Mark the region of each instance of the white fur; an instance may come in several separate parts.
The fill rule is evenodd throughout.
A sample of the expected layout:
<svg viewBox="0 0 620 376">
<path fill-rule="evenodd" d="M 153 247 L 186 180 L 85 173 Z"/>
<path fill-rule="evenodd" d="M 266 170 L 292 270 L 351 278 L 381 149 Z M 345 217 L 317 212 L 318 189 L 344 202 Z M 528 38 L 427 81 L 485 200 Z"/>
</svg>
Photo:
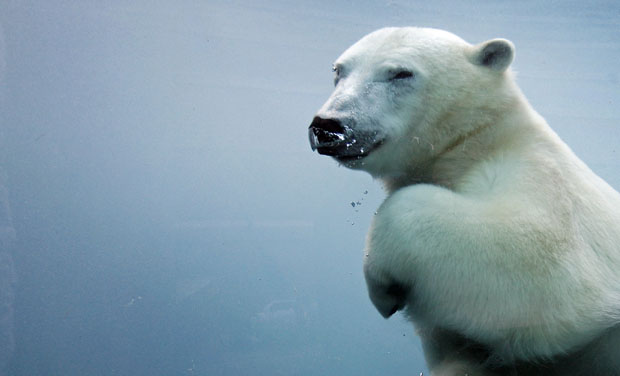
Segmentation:
<svg viewBox="0 0 620 376">
<path fill-rule="evenodd" d="M 384 143 L 364 158 L 343 162 L 347 167 L 365 170 L 385 182 L 389 195 L 379 209 L 368 234 L 364 266 L 371 300 L 384 316 L 389 316 L 395 307 L 404 309 L 422 335 L 431 368 L 444 375 L 468 362 L 447 363 L 440 338 L 432 334 L 436 329 L 457 334 L 487 347 L 500 365 L 543 361 L 578 351 L 620 321 L 620 195 L 580 161 L 531 107 L 518 88 L 508 67 L 515 51 L 510 41 L 498 40 L 473 46 L 446 31 L 417 28 L 387 28 L 371 33 L 344 52 L 335 63 L 338 74 L 336 90 L 316 115 L 322 118 L 349 119 L 355 130 L 374 131 Z M 406 68 L 416 76 L 405 80 L 390 80 L 391 73 Z M 489 64 L 488 52 L 500 51 Z M 389 287 L 398 286 L 404 294 L 395 294 Z"/>
</svg>

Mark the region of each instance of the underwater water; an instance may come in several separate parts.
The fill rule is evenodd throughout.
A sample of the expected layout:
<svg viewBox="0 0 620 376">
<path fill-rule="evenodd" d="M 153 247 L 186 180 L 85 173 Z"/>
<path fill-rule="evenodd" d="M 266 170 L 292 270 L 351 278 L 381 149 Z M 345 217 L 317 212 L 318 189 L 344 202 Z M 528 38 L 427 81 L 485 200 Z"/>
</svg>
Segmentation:
<svg viewBox="0 0 620 376">
<path fill-rule="evenodd" d="M 362 268 L 364 237 L 373 214 L 385 195 L 380 185 L 366 174 L 338 167 L 334 161 L 311 152 L 306 127 L 332 90 L 331 64 L 343 50 L 367 33 L 382 26 L 429 26 L 449 30 L 473 43 L 497 37 L 509 38 L 516 46 L 515 68 L 519 84 L 532 104 L 585 162 L 618 190 L 620 186 L 620 72 L 620 4 L 613 1 L 467 1 L 253 1 L 246 0 L 120 1 L 4 0 L 0 2 L 0 375 L 30 376 L 77 375 L 417 375 L 426 372 L 421 347 L 410 324 L 400 315 L 386 321 L 377 313 L 367 297 Z"/>
</svg>

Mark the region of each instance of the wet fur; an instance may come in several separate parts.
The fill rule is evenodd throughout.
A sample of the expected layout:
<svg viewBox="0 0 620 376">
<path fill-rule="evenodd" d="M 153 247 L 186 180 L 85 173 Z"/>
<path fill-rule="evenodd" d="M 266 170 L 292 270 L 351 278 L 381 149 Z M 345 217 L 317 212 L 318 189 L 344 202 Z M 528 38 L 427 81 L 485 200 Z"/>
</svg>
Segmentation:
<svg viewBox="0 0 620 376">
<path fill-rule="evenodd" d="M 370 299 L 385 318 L 402 309 L 421 335 L 429 367 L 434 375 L 620 375 L 620 215 L 620 195 L 579 160 L 529 104 L 517 86 L 509 66 L 515 53 L 513 44 L 500 38 L 473 46 L 446 31 L 417 28 L 388 28 L 369 34 L 344 53 L 335 63 L 338 67 L 337 88 L 316 116 L 346 122 L 352 129 L 381 138 L 381 146 L 363 158 L 342 163 L 348 167 L 367 171 L 384 182 L 389 195 L 376 214 L 368 235 L 364 267 Z M 402 81 L 389 78 L 395 67 L 412 71 L 413 77 Z"/>
</svg>

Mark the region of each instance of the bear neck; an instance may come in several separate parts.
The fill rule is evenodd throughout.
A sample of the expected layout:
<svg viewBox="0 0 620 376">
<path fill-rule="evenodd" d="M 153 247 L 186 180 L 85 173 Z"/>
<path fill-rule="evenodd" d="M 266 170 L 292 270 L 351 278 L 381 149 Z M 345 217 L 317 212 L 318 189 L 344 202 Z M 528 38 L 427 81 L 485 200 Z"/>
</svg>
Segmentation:
<svg viewBox="0 0 620 376">
<path fill-rule="evenodd" d="M 404 174 L 396 176 L 386 176 L 382 178 L 387 194 L 391 193 L 403 187 L 418 184 L 431 184 L 444 187 L 451 190 L 457 190 L 464 178 L 475 168 L 495 158 L 500 158 L 507 145 L 512 145 L 516 148 L 525 148 L 549 136 L 550 129 L 543 118 L 533 109 L 522 94 L 518 91 L 509 105 L 497 113 L 502 115 L 489 117 L 488 121 L 476 124 L 471 129 L 445 145 L 427 160 L 423 162 L 412 162 Z M 447 128 L 456 129 L 461 125 L 452 120 L 450 125 L 444 124 Z"/>
</svg>

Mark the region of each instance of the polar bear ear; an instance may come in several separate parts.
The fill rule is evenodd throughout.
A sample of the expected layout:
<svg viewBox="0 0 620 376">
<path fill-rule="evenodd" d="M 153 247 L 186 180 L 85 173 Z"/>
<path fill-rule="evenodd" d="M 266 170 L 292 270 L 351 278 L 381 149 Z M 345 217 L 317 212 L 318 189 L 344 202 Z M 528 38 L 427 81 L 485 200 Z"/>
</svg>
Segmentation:
<svg viewBox="0 0 620 376">
<path fill-rule="evenodd" d="M 513 44 L 509 40 L 503 39 L 493 39 L 474 46 L 470 55 L 470 59 L 474 64 L 484 66 L 498 72 L 503 72 L 509 67 L 514 57 L 514 53 L 515 49 Z"/>
</svg>

